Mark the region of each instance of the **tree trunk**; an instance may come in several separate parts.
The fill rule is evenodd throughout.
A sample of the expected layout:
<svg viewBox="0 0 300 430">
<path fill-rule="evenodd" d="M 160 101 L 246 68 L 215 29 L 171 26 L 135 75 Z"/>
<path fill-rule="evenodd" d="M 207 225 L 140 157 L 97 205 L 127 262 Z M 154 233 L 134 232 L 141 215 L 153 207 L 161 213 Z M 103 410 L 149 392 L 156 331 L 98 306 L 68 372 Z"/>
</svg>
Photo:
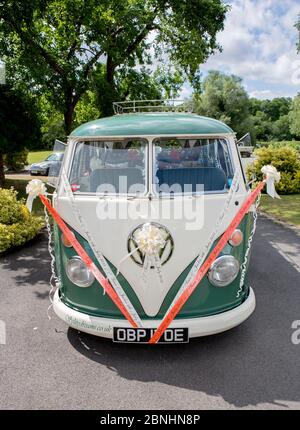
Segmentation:
<svg viewBox="0 0 300 430">
<path fill-rule="evenodd" d="M 109 54 L 107 58 L 106 69 L 106 77 L 105 81 L 106 84 L 104 88 L 104 93 L 101 98 L 102 99 L 101 108 L 102 116 L 110 116 L 114 114 L 113 107 L 113 102 L 116 101 L 117 95 L 114 78 L 116 65 L 115 67 L 112 59 Z"/>
<path fill-rule="evenodd" d="M 66 107 L 64 113 L 64 121 L 66 136 L 69 136 L 72 130 L 73 119 L 74 115 L 75 106 L 72 100 L 73 99 L 69 100 L 66 100 Z"/>
<path fill-rule="evenodd" d="M 4 164 L 3 155 L 1 151 L 0 154 L 0 186 L 3 186 L 4 184 L 5 179 L 4 170 Z"/>
<path fill-rule="evenodd" d="M 110 55 L 107 56 L 106 71 L 106 81 L 113 86 L 114 86 L 114 78 L 115 66 L 112 59 Z"/>
</svg>

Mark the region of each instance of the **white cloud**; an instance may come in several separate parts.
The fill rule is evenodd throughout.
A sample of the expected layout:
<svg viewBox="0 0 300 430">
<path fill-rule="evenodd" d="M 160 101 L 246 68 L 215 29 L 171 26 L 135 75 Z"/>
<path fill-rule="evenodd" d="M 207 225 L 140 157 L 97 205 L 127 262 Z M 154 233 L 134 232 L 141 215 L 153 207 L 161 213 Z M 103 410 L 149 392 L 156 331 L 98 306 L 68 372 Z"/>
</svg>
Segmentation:
<svg viewBox="0 0 300 430">
<path fill-rule="evenodd" d="M 260 90 L 262 91 L 257 90 L 249 93 L 249 96 L 252 97 L 260 99 L 264 99 L 269 98 L 272 96 L 272 91 L 270 90 Z"/>
<path fill-rule="evenodd" d="M 231 10 L 227 16 L 224 31 L 219 34 L 218 40 L 223 48 L 223 53 L 217 53 L 208 60 L 206 64 L 201 67 L 203 71 L 215 69 L 239 75 L 244 79 L 248 88 L 253 89 L 252 93 L 259 90 L 261 95 L 266 90 L 269 97 L 278 96 L 279 86 L 284 86 L 287 95 L 296 94 L 300 88 L 297 80 L 293 79 L 295 65 L 299 60 L 296 50 L 296 45 L 298 38 L 297 31 L 294 27 L 300 8 L 299 0 L 287 0 L 283 2 L 279 0 L 230 0 Z M 278 86 L 278 90 L 274 89 L 274 85 Z"/>
</svg>

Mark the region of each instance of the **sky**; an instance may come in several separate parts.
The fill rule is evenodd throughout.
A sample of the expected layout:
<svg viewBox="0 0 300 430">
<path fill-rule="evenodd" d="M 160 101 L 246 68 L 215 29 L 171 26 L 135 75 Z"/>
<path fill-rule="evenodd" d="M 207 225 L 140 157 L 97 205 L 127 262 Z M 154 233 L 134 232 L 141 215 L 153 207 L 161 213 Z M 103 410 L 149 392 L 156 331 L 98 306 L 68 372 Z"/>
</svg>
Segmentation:
<svg viewBox="0 0 300 430">
<path fill-rule="evenodd" d="M 299 34 L 294 25 L 300 12 L 300 0 L 228 0 L 224 2 L 231 6 L 231 10 L 227 14 L 224 31 L 218 34 L 218 41 L 224 50 L 208 58 L 208 62 L 200 67 L 204 78 L 209 70 L 218 70 L 223 72 L 240 76 L 243 80 L 243 84 L 250 96 L 263 99 L 285 96 L 295 96 L 300 90 L 300 56 L 297 52 L 296 45 L 299 40 Z M 188 97 L 191 93 L 190 85 L 185 85 L 182 92 L 181 97 Z"/>
</svg>

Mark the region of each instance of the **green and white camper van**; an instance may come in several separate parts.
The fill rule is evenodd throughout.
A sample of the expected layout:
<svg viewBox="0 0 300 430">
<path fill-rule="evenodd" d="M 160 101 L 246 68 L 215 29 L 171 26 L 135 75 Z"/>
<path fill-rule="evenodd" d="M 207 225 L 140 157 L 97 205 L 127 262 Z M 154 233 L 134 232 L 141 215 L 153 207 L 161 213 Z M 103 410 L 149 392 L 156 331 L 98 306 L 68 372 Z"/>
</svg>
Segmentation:
<svg viewBox="0 0 300 430">
<path fill-rule="evenodd" d="M 147 107 L 146 112 L 135 107 L 130 111 L 122 108 L 122 104 L 116 104 L 116 112 L 114 116 L 89 122 L 75 129 L 68 140 L 63 162 L 63 170 L 53 197 L 53 206 L 102 273 L 124 295 L 143 328 L 133 329 L 118 308 L 101 287 L 59 228 L 55 225 L 55 251 L 59 287 L 55 294 L 53 304 L 55 313 L 70 326 L 78 330 L 124 342 L 146 341 L 147 333 L 158 326 L 183 286 L 201 253 L 209 251 L 226 229 L 250 192 L 246 183 L 234 132 L 226 125 L 216 120 L 187 112 L 163 111 Z M 255 308 L 255 296 L 248 283 L 246 273 L 249 261 L 246 254 L 253 225 L 253 211 L 250 211 L 243 219 L 226 246 L 171 324 L 164 341 L 187 341 L 190 337 L 204 336 L 224 331 L 236 326 L 248 318 Z M 237 172 L 239 179 L 233 193 L 232 184 Z M 210 243 L 213 233 L 214 241 Z"/>
</svg>

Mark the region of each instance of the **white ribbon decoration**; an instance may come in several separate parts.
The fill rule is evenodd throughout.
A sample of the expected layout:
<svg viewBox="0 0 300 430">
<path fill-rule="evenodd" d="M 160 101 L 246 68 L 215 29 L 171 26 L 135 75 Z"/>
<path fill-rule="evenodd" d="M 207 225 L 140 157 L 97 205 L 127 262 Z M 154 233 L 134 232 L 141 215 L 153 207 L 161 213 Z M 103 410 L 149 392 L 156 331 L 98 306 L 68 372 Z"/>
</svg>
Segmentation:
<svg viewBox="0 0 300 430">
<path fill-rule="evenodd" d="M 266 165 L 262 167 L 261 171 L 265 176 L 266 188 L 267 194 L 271 196 L 272 198 L 276 198 L 280 199 L 280 197 L 277 193 L 275 189 L 275 183 L 279 183 L 281 175 L 280 174 L 274 166 L 270 165 Z"/>
<path fill-rule="evenodd" d="M 64 167 L 62 167 L 61 172 L 61 180 L 67 196 L 69 200 L 74 213 L 78 221 L 95 256 L 103 270 L 106 277 L 110 282 L 113 287 L 124 305 L 138 326 L 139 327 L 143 327 L 143 324 L 141 320 L 134 307 L 130 301 L 117 278 L 119 270 L 115 276 L 102 252 L 97 247 L 92 235 L 87 227 L 87 223 L 83 217 L 76 203 L 75 198 L 65 171 Z M 105 291 L 103 288 L 103 292 L 105 295 Z"/>
<path fill-rule="evenodd" d="M 208 253 L 216 239 L 217 239 L 219 230 L 222 225 L 225 216 L 227 212 L 232 205 L 236 194 L 239 188 L 240 174 L 237 169 L 233 178 L 229 192 L 219 216 L 215 225 L 211 231 L 209 238 L 206 244 L 200 251 L 198 256 L 189 272 L 178 291 L 167 311 L 166 314 L 167 315 L 181 296 L 191 281 L 196 275 L 199 270 L 203 264 L 208 254 Z"/>
<path fill-rule="evenodd" d="M 143 273 L 142 277 L 146 285 L 148 278 L 149 272 L 152 266 L 154 267 L 159 278 L 161 284 L 163 283 L 163 279 L 161 271 L 161 260 L 159 254 L 161 250 L 165 247 L 168 236 L 168 233 L 156 226 L 150 223 L 145 223 L 141 228 L 134 233 L 134 240 L 137 246 L 120 261 L 118 267 L 118 274 L 120 270 L 121 264 L 137 251 L 140 250 L 144 256 L 143 269 Z"/>
<path fill-rule="evenodd" d="M 163 283 L 163 280 L 161 272 L 161 262 L 159 254 L 161 250 L 165 247 L 168 235 L 165 231 L 150 223 L 145 223 L 140 230 L 137 230 L 134 236 L 134 238 L 137 244 L 137 249 L 141 251 L 144 256 L 143 271 L 143 279 L 147 282 L 149 271 L 153 265 L 159 277 L 160 282 Z"/>
<path fill-rule="evenodd" d="M 150 223 L 145 223 L 140 230 L 137 230 L 134 237 L 138 245 L 139 250 L 145 255 L 153 255 L 158 254 L 160 250 L 164 248 L 168 234 L 165 231 Z"/>
<path fill-rule="evenodd" d="M 26 188 L 26 192 L 28 195 L 27 202 L 26 200 L 26 205 L 29 211 L 31 212 L 34 199 L 40 194 L 45 195 L 47 194 L 47 190 L 45 184 L 39 179 L 33 179 L 27 184 Z"/>
</svg>

